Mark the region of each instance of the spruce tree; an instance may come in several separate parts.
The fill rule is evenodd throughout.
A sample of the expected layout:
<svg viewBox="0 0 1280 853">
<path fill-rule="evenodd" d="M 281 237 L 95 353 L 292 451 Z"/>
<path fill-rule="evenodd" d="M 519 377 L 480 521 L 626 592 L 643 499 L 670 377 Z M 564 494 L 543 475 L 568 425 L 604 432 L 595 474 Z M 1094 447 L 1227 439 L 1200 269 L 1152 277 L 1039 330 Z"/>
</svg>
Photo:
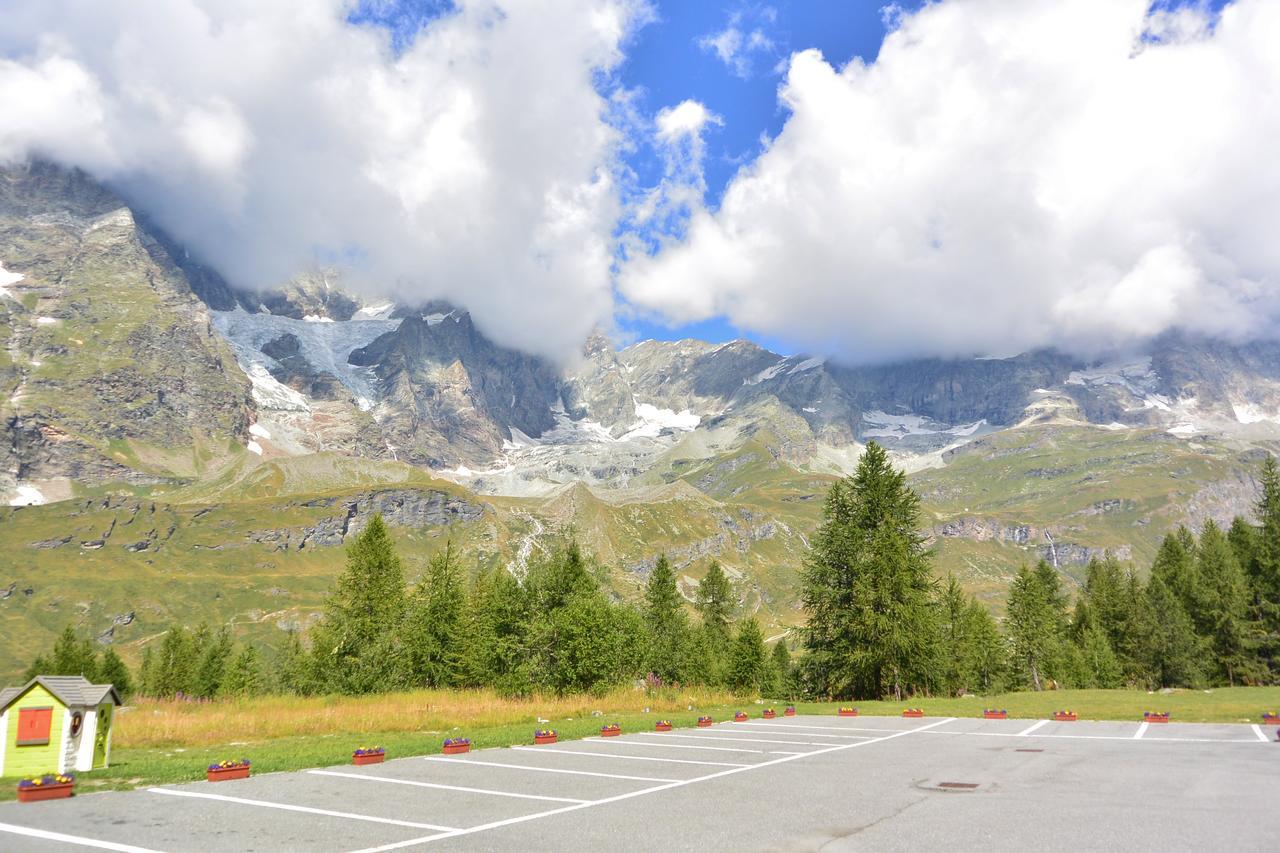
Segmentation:
<svg viewBox="0 0 1280 853">
<path fill-rule="evenodd" d="M 729 623 L 733 616 L 734 609 L 734 600 L 731 582 L 718 561 L 713 560 L 699 586 L 695 598 L 695 607 L 705 625 L 727 637 L 729 633 Z"/>
<path fill-rule="evenodd" d="M 403 656 L 395 641 L 404 610 L 405 588 L 403 568 L 381 515 L 375 515 L 348 548 L 346 566 L 326 600 L 324 617 L 313 633 L 313 653 L 324 690 L 357 693 L 388 689 L 403 664 Z"/>
<path fill-rule="evenodd" d="M 1216 680 L 1233 685 L 1245 674 L 1256 674 L 1256 667 L 1252 666 L 1247 645 L 1247 582 L 1228 539 L 1213 521 L 1205 522 L 1197 551 L 1197 584 L 1195 609 L 1191 615 L 1197 632 L 1206 639 L 1212 652 Z"/>
<path fill-rule="evenodd" d="M 195 674 L 191 692 L 195 696 L 203 698 L 212 698 L 219 695 L 222 682 L 233 651 L 233 646 L 229 629 L 224 626 L 216 633 L 211 633 L 206 630 L 200 631 L 201 635 L 207 638 L 195 669 Z"/>
<path fill-rule="evenodd" d="M 762 632 L 756 619 L 752 616 L 741 620 L 738 625 L 738 630 L 733 642 L 728 671 L 729 686 L 737 693 L 744 695 L 759 691 L 766 674 L 766 658 Z"/>
<path fill-rule="evenodd" d="M 1006 624 L 1011 643 L 1014 667 L 1024 683 L 1028 683 L 1037 691 L 1044 689 L 1046 679 L 1050 677 L 1059 639 L 1058 614 L 1050 598 L 1043 579 L 1023 566 L 1011 586 L 1008 599 Z"/>
<path fill-rule="evenodd" d="M 226 668 L 225 675 L 220 685 L 220 695 L 239 698 L 254 697 L 263 691 L 263 676 L 257 649 L 251 645 L 246 645 L 231 658 Z"/>
<path fill-rule="evenodd" d="M 1268 455 L 1263 462 L 1261 473 L 1261 495 L 1256 507 L 1256 513 L 1259 523 L 1255 539 L 1254 556 L 1251 566 L 1250 585 L 1252 593 L 1254 630 L 1257 644 L 1263 660 L 1273 671 L 1280 670 L 1280 473 L 1274 456 Z"/>
<path fill-rule="evenodd" d="M 1105 631 L 1098 624 L 1090 623 L 1083 630 L 1080 645 L 1084 668 L 1087 675 L 1086 683 L 1080 686 L 1109 689 L 1121 687 L 1123 674 L 1121 666 Z"/>
<path fill-rule="evenodd" d="M 122 698 L 127 699 L 134 691 L 133 681 L 126 664 L 112 648 L 107 648 L 104 652 L 97 673 L 97 679 L 100 683 L 113 685 Z"/>
<path fill-rule="evenodd" d="M 144 677 L 146 695 L 161 698 L 172 698 L 179 694 L 191 695 L 193 691 L 197 661 L 195 641 L 182 626 L 175 626 L 167 631 L 151 658 Z"/>
<path fill-rule="evenodd" d="M 459 686 L 463 679 L 463 641 L 466 595 L 459 566 L 450 541 L 444 551 L 431 559 L 426 575 L 414 590 L 407 608 L 404 633 L 409 674 L 413 684 L 440 688 Z"/>
<path fill-rule="evenodd" d="M 71 625 L 67 625 L 56 641 L 50 658 L 47 662 L 47 671 L 39 674 L 56 675 L 80 675 L 93 682 L 97 677 L 97 656 L 91 640 L 78 638 Z"/>
<path fill-rule="evenodd" d="M 769 694 L 774 697 L 788 699 L 792 698 L 792 673 L 791 658 L 785 636 L 776 642 L 770 655 L 770 687 Z"/>
<path fill-rule="evenodd" d="M 1153 577 L 1159 577 L 1164 585 L 1179 601 L 1189 614 L 1194 607 L 1197 583 L 1196 574 L 1196 545 L 1194 536 L 1186 526 L 1180 526 L 1176 532 L 1167 534 L 1162 542 L 1152 567 L 1151 573 Z"/>
<path fill-rule="evenodd" d="M 975 599 L 970 597 L 966 610 L 965 640 L 961 671 L 968 678 L 972 679 L 971 686 L 973 690 L 987 694 L 999 692 L 1004 689 L 1007 678 L 1007 663 L 1009 655 L 1007 642 L 992 614 Z"/>
<path fill-rule="evenodd" d="M 904 474 L 892 468 L 885 450 L 873 441 L 868 444 L 853 475 L 833 484 L 824 507 L 824 521 L 815 535 L 802 577 L 802 602 L 808 614 L 805 642 L 808 653 L 805 666 L 817 692 L 837 698 L 891 694 L 899 699 L 906 693 L 927 687 L 936 674 L 938 625 L 935 599 L 936 588 L 923 538 L 919 532 L 919 498 L 907 487 Z"/>
<path fill-rule="evenodd" d="M 1143 597 L 1146 627 L 1144 649 L 1154 687 L 1196 687 L 1202 681 L 1201 657 L 1203 649 L 1195 633 L 1193 624 L 1178 598 L 1165 584 L 1161 576 L 1153 574 Z"/>
<path fill-rule="evenodd" d="M 644 620 L 647 631 L 648 648 L 647 669 L 669 683 L 681 678 L 680 665 L 683 646 L 687 640 L 688 629 L 686 616 L 676 582 L 676 576 L 665 555 L 661 555 L 650 572 L 646 585 L 644 599 Z"/>
</svg>

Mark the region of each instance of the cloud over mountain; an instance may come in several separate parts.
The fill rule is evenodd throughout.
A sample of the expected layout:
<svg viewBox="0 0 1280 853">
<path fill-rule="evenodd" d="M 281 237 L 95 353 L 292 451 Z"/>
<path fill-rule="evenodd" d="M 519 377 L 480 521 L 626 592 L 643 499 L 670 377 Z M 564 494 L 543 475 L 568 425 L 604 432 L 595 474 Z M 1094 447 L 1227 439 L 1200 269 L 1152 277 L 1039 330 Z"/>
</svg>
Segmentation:
<svg viewBox="0 0 1280 853">
<path fill-rule="evenodd" d="M 241 287 L 273 286 L 317 260 L 346 266 L 354 282 L 410 301 L 442 296 L 468 306 L 485 332 L 513 345 L 554 356 L 567 354 L 612 308 L 609 273 L 619 204 L 614 177 L 619 133 L 607 122 L 609 78 L 629 34 L 650 13 L 642 0 L 547 0 L 538 4 L 467 0 L 427 23 L 400 55 L 393 54 L 385 30 L 348 23 L 348 0 L 282 0 L 268 3 L 203 0 L 10 0 L 0 22 L 0 162 L 40 155 L 80 167 L 110 182 Z"/>
<path fill-rule="evenodd" d="M 723 314 L 742 327 L 857 361 L 920 355 L 1008 354 L 1049 344 L 1085 353 L 1130 344 L 1173 327 L 1233 337 L 1272 335 L 1280 324 L 1280 167 L 1273 150 L 1280 135 L 1280 3 L 1236 0 L 1216 20 L 1198 5 L 1148 14 L 1148 0 L 1026 0 L 952 0 L 889 16 L 895 23 L 875 62 L 834 67 L 815 50 L 794 54 L 779 96 L 790 115 L 782 131 L 730 183 L 717 210 L 695 210 L 684 238 L 627 264 L 618 285 L 627 300 L 683 323 Z"/>
</svg>

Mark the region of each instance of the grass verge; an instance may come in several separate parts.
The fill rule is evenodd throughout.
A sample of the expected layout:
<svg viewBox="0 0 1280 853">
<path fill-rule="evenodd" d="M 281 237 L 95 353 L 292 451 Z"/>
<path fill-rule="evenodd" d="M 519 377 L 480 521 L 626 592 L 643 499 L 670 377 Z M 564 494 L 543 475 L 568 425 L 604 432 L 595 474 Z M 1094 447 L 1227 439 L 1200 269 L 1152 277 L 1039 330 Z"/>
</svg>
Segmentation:
<svg viewBox="0 0 1280 853">
<path fill-rule="evenodd" d="M 669 719 L 678 728 L 693 727 L 701 714 L 727 721 L 738 708 L 757 718 L 766 705 L 781 711 L 786 702 L 766 703 L 738 698 L 721 691 L 663 691 L 655 696 L 626 688 L 600 697 L 583 696 L 507 699 L 485 691 L 422 691 L 366 697 L 273 697 L 237 702 L 202 703 L 142 702 L 119 714 L 111 768 L 77 775 L 80 793 L 201 780 L 208 765 L 227 758 L 250 758 L 255 774 L 346 764 L 359 746 L 383 746 L 391 758 L 440 753 L 444 737 L 468 736 L 476 749 L 531 743 L 534 728 L 553 727 L 565 741 L 596 734 L 605 722 L 617 722 L 625 732 L 650 731 L 658 719 Z M 841 704 L 853 704 L 866 716 L 898 716 L 905 707 L 921 707 L 928 716 L 978 717 L 984 708 L 1004 708 L 1012 718 L 1044 719 L 1060 708 L 1076 711 L 1080 719 L 1138 721 L 1146 710 L 1169 711 L 1174 722 L 1260 723 L 1262 711 L 1280 709 L 1280 687 L 1185 690 L 1154 694 L 1124 690 L 1069 690 L 1040 693 L 1022 692 L 985 697 L 914 699 L 903 702 L 794 703 L 800 714 L 833 715 Z M 0 801 L 15 798 L 16 778 L 0 779 Z"/>
</svg>

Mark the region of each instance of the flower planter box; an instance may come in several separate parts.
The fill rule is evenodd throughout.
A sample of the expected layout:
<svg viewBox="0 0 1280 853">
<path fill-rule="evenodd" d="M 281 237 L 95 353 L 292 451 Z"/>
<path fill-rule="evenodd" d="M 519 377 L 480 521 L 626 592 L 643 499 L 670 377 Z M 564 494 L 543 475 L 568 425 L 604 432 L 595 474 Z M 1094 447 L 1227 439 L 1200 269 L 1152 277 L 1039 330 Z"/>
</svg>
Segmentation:
<svg viewBox="0 0 1280 853">
<path fill-rule="evenodd" d="M 466 743 L 462 744 L 449 744 L 442 747 L 443 754 L 450 755 L 468 753 L 471 747 L 470 743 Z"/>
<path fill-rule="evenodd" d="M 385 753 L 368 753 L 360 755 L 353 754 L 352 759 L 352 763 L 357 766 L 360 766 L 383 763 L 385 759 Z M 448 747 L 445 751 L 448 752 Z"/>
<path fill-rule="evenodd" d="M 742 712 L 736 712 L 733 718 L 735 722 L 743 722 L 748 720 L 748 715 Z"/>
<path fill-rule="evenodd" d="M 1143 721 L 1149 723 L 1169 723 L 1169 713 L 1144 712 Z"/>
<path fill-rule="evenodd" d="M 557 743 L 557 734 L 550 734 L 552 735 L 535 736 L 534 741 L 535 745 L 552 744 Z"/>
<path fill-rule="evenodd" d="M 223 781 L 248 778 L 252 767 L 246 766 L 217 769 L 207 769 L 207 780 L 211 782 Z"/>
<path fill-rule="evenodd" d="M 1063 711 L 1059 711 L 1053 713 L 1053 720 L 1055 721 L 1072 722 L 1077 721 L 1077 715 L 1075 712 Z"/>
<path fill-rule="evenodd" d="M 38 786 L 18 787 L 17 796 L 19 802 L 33 802 L 72 797 L 74 782 L 68 782 L 59 784 L 43 784 Z"/>
<path fill-rule="evenodd" d="M 1263 712 L 1262 719 L 1263 724 L 1280 724 L 1280 713 L 1267 713 Z"/>
<path fill-rule="evenodd" d="M 796 714 L 796 709 L 793 707 L 789 707 L 784 710 L 784 717 L 794 717 Z"/>
<path fill-rule="evenodd" d="M 773 709 L 768 709 L 763 712 L 763 719 L 772 719 L 776 718 L 776 713 Z"/>
<path fill-rule="evenodd" d="M 612 724 L 601 727 L 600 736 L 603 737 L 615 737 L 621 734 L 620 725 Z"/>
<path fill-rule="evenodd" d="M 709 718 L 700 718 L 697 722 L 697 727 L 701 728 L 705 728 L 713 726 L 713 721 Z"/>
<path fill-rule="evenodd" d="M 1002 720 L 1008 718 L 1007 711 L 1003 710 L 984 710 L 983 715 L 983 719 L 997 719 Z"/>
<path fill-rule="evenodd" d="M 902 713 L 902 717 L 907 718 L 921 718 L 925 715 L 922 709 L 905 709 Z"/>
<path fill-rule="evenodd" d="M 671 723 L 667 722 L 659 722 L 655 724 L 655 731 L 662 732 L 667 732 L 672 731 L 673 727 Z"/>
<path fill-rule="evenodd" d="M 843 708 L 838 710 L 837 714 L 841 717 L 858 717 L 858 710 L 851 708 L 849 709 Z"/>
</svg>

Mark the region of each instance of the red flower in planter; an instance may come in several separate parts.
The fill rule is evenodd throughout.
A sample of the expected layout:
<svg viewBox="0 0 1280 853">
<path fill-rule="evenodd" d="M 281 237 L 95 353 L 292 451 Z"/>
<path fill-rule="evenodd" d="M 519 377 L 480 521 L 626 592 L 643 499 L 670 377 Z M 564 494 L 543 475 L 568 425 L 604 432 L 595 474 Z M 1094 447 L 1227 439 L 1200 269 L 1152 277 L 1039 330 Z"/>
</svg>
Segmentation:
<svg viewBox="0 0 1280 853">
<path fill-rule="evenodd" d="M 853 707 L 841 706 L 837 712 L 838 716 L 847 717 L 854 717 L 858 716 L 858 710 Z"/>
<path fill-rule="evenodd" d="M 776 717 L 776 713 L 774 709 L 766 709 L 763 713 L 763 719 L 772 719 Z"/>
<path fill-rule="evenodd" d="M 923 709 L 915 708 L 907 708 L 902 713 L 902 717 L 914 718 L 923 717 L 924 715 Z"/>
<path fill-rule="evenodd" d="M 75 780 L 74 774 L 48 774 L 42 776 L 21 779 L 17 785 L 17 794 L 19 802 L 31 802 L 70 797 L 73 791 Z"/>
<path fill-rule="evenodd" d="M 796 716 L 796 710 L 794 706 L 787 706 L 784 711 L 784 716 Z"/>
<path fill-rule="evenodd" d="M 697 721 L 697 727 L 711 727 L 713 724 L 713 719 L 709 716 L 700 716 Z"/>
<path fill-rule="evenodd" d="M 619 724 L 613 723 L 601 727 L 601 736 L 608 737 L 616 736 L 620 735 L 621 730 Z"/>
<path fill-rule="evenodd" d="M 671 731 L 673 727 L 671 721 L 667 720 L 660 720 L 655 725 L 655 730 L 660 731 Z"/>
</svg>

